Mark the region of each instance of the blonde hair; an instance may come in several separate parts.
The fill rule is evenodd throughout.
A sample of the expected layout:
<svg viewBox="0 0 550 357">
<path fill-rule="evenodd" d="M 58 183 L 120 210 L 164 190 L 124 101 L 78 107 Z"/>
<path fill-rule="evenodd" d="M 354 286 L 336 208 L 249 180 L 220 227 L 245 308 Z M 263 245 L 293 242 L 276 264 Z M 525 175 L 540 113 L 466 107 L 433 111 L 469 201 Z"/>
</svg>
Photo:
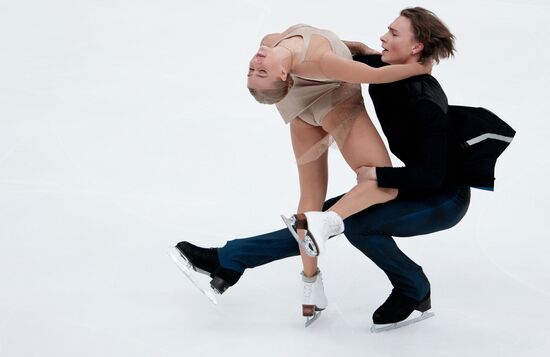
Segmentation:
<svg viewBox="0 0 550 357">
<path fill-rule="evenodd" d="M 272 84 L 273 85 L 270 89 L 259 90 L 249 87 L 248 88 L 253 97 L 260 103 L 265 104 L 274 104 L 280 102 L 288 93 L 294 82 L 291 76 L 289 74 L 286 80 L 284 81 L 280 79 L 275 80 Z"/>
</svg>

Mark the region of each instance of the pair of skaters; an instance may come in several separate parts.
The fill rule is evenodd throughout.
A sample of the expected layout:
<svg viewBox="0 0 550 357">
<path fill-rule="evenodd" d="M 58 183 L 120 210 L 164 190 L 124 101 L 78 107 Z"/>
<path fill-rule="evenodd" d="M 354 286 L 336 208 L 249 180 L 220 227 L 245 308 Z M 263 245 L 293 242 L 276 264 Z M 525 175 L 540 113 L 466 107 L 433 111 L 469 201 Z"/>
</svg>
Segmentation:
<svg viewBox="0 0 550 357">
<path fill-rule="evenodd" d="M 390 297 L 372 314 L 374 324 L 395 323 L 406 319 L 414 310 L 425 311 L 431 308 L 430 283 L 422 269 L 398 248 L 393 238 L 422 235 L 450 228 L 461 220 L 470 205 L 470 186 L 493 189 L 495 160 L 510 142 L 515 132 L 491 113 L 480 109 L 448 106 L 445 94 L 436 79 L 430 75 L 432 63 L 454 55 L 454 36 L 436 15 L 422 7 L 404 9 L 381 38 L 383 52 L 379 54 L 361 43 L 342 41 L 332 32 L 305 25 L 295 25 L 283 32 L 265 36 L 258 51 L 249 64 L 248 89 L 260 103 L 275 104 L 286 123 L 290 124 L 291 137 L 299 174 L 300 196 L 294 227 L 300 238 L 311 242 L 309 251 L 297 244 L 290 230 L 284 229 L 248 238 L 230 240 L 221 248 L 202 248 L 185 241 L 176 244 L 180 255 L 194 270 L 208 273 L 213 278 L 211 286 L 220 293 L 237 282 L 246 269 L 300 254 L 303 265 L 302 279 L 304 286 L 302 306 L 304 317 L 328 307 L 321 276 L 316 255 L 324 253 L 328 239 L 343 233 L 350 242 L 385 272 L 393 287 Z M 345 194 L 325 201 L 328 175 L 327 149 L 334 139 L 345 160 L 357 175 L 357 185 Z M 392 152 L 404 163 L 404 167 L 392 167 L 389 155 L 364 106 L 360 83 L 370 83 L 369 92 L 382 128 Z M 466 140 L 478 137 L 474 151 Z M 488 123 L 482 127 L 477 124 L 480 116 Z"/>
</svg>

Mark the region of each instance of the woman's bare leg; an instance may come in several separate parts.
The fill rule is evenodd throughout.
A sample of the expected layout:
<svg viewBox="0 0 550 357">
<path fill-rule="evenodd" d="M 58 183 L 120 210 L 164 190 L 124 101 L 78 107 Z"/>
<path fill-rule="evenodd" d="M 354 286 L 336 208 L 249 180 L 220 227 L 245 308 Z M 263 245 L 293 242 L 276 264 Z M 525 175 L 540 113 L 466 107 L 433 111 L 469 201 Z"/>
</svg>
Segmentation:
<svg viewBox="0 0 550 357">
<path fill-rule="evenodd" d="M 345 160 L 354 171 L 362 166 L 381 167 L 391 166 L 391 160 L 380 136 L 371 121 L 363 106 L 352 119 L 346 119 L 341 115 L 328 115 L 323 124 L 323 128 L 334 137 Z M 397 194 L 397 189 L 378 188 L 376 181 L 363 181 L 354 187 L 329 209 L 335 212 L 344 219 L 375 204 L 386 202 L 395 198 Z M 343 123 L 344 119 L 352 122 Z"/>
<path fill-rule="evenodd" d="M 309 211 L 320 211 L 326 198 L 328 179 L 328 164 L 327 160 L 328 154 L 326 147 L 322 147 L 325 138 L 328 134 L 320 126 L 313 126 L 305 122 L 299 118 L 295 118 L 290 124 L 292 143 L 297 163 L 300 183 L 300 198 L 297 213 L 301 213 Z M 300 246 L 300 250 L 304 271 L 304 276 L 311 277 L 317 273 L 317 258 L 313 258 L 307 255 Z M 303 240 L 305 232 L 304 230 L 298 230 L 298 233 Z"/>
</svg>

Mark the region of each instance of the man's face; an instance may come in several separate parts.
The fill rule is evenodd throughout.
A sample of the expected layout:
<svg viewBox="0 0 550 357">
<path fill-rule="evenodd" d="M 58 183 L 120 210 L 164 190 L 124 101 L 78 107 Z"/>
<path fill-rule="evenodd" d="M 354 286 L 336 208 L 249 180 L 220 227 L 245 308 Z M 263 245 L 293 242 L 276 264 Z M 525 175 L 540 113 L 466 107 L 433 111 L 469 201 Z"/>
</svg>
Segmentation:
<svg viewBox="0 0 550 357">
<path fill-rule="evenodd" d="M 423 46 L 417 42 L 413 33 L 411 23 L 409 19 L 400 15 L 396 20 L 391 23 L 386 33 L 380 37 L 382 44 L 382 61 L 391 64 L 401 64 L 417 62 Z"/>
</svg>

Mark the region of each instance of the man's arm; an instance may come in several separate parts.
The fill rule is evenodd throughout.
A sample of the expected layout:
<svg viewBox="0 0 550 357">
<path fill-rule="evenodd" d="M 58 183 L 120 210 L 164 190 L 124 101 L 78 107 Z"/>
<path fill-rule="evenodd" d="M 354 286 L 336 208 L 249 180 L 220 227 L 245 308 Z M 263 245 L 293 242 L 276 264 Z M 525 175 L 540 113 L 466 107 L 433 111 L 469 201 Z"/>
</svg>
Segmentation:
<svg viewBox="0 0 550 357">
<path fill-rule="evenodd" d="M 447 168 L 447 154 L 448 148 L 447 139 L 447 117 L 445 112 L 436 104 L 428 100 L 419 101 L 415 115 L 417 116 L 420 127 L 421 125 L 422 137 L 418 138 L 410 138 L 411 141 L 415 141 L 421 146 L 417 163 L 403 167 L 392 168 L 388 167 L 376 167 L 376 174 L 379 187 L 404 189 L 411 188 L 419 188 L 438 187 L 442 185 L 444 181 Z"/>
</svg>

